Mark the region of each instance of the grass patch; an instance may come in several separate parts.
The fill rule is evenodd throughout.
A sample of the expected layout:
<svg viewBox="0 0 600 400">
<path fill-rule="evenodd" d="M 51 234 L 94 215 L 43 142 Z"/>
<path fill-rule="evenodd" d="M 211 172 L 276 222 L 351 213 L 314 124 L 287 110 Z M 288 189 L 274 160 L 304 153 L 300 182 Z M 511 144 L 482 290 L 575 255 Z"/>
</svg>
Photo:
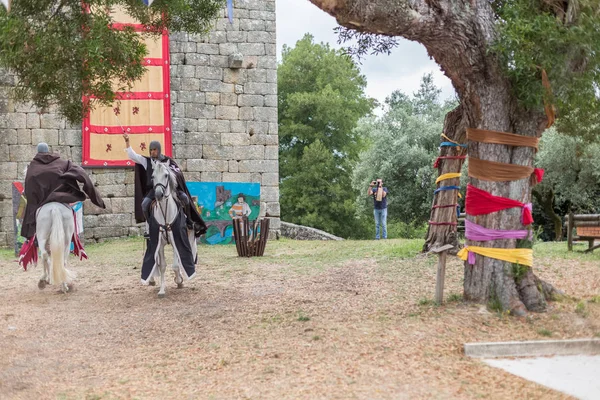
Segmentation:
<svg viewBox="0 0 600 400">
<path fill-rule="evenodd" d="M 487 304 L 487 308 L 492 311 L 494 311 L 498 313 L 503 313 L 504 309 L 502 304 L 498 296 L 494 293 L 490 298 Z"/>
<path fill-rule="evenodd" d="M 587 317 L 589 313 L 588 314 L 587 306 L 585 301 L 581 301 L 579 302 L 578 302 L 575 308 L 575 312 L 585 318 L 586 317 Z"/>
<path fill-rule="evenodd" d="M 463 295 L 459 293 L 452 293 L 448 295 L 447 300 L 449 302 L 461 302 L 463 299 Z"/>
<path fill-rule="evenodd" d="M 418 300 L 418 305 L 423 306 L 431 306 L 436 305 L 435 301 L 432 299 L 426 298 L 422 298 Z"/>
<path fill-rule="evenodd" d="M 549 330 L 545 328 L 542 328 L 537 331 L 537 333 L 540 335 L 546 337 L 551 337 L 553 333 Z"/>
<path fill-rule="evenodd" d="M 297 320 L 301 322 L 305 322 L 310 320 L 310 317 L 306 315 L 301 312 L 300 312 L 298 316 Z"/>
<path fill-rule="evenodd" d="M 567 251 L 567 242 L 537 242 L 534 246 L 534 252 L 537 259 L 539 257 L 548 258 L 570 260 L 593 261 L 600 261 L 600 252 L 585 253 L 577 251 L 573 251 L 571 252 Z"/>
<path fill-rule="evenodd" d="M 600 296 L 594 296 L 589 300 L 587 301 L 590 303 L 600 303 Z"/>
</svg>

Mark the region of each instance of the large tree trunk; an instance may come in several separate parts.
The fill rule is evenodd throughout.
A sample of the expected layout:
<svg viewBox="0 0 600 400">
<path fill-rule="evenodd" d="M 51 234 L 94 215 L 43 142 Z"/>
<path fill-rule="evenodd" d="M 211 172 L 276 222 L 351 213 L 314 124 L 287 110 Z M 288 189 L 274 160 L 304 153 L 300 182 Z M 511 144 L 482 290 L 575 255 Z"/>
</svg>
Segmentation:
<svg viewBox="0 0 600 400">
<path fill-rule="evenodd" d="M 340 25 L 362 32 L 402 37 L 422 43 L 452 82 L 459 96 L 461 106 L 449 113 L 445 121 L 444 133 L 458 143 L 466 142 L 466 127 L 516 133 L 522 135 L 539 137 L 545 128 L 546 118 L 542 111 L 526 111 L 520 107 L 497 60 L 487 49 L 495 37 L 495 17 L 488 0 L 309 0 L 314 4 L 335 17 Z M 477 255 L 475 266 L 465 263 L 464 292 L 466 299 L 486 303 L 491 299 L 498 300 L 504 308 L 522 316 L 527 310 L 542 311 L 546 306 L 544 291 L 552 286 L 540 282 L 531 269 L 515 277 L 510 263 Z M 467 145 L 469 156 L 484 160 L 528 166 L 533 166 L 533 148 L 471 142 Z M 497 196 L 506 197 L 526 203 L 530 202 L 531 194 L 530 179 L 525 179 L 509 182 L 495 182 L 469 178 L 470 183 Z M 520 209 L 514 208 L 490 214 L 466 218 L 489 229 L 523 229 Z M 429 229 L 426 248 L 448 243 L 457 245 L 453 227 L 433 224 Z M 515 248 L 516 240 L 499 240 L 484 242 L 467 242 L 469 246 Z M 436 194 L 434 206 L 456 203 L 456 190 Z M 460 172 L 461 162 L 445 160 L 441 163 L 439 173 Z M 452 208 L 434 210 L 431 217 L 440 222 L 452 221 Z M 455 148 L 443 148 L 442 154 L 458 154 Z M 458 179 L 444 181 L 444 185 L 458 185 Z"/>
</svg>

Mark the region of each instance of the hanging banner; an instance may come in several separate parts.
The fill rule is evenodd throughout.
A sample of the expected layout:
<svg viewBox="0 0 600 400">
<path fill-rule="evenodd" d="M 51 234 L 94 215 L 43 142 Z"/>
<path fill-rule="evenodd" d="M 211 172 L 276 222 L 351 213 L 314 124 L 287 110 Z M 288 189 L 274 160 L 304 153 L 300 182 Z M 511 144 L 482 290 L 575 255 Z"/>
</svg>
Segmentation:
<svg viewBox="0 0 600 400">
<path fill-rule="evenodd" d="M 110 106 L 96 106 L 83 121 L 82 126 L 83 144 L 82 165 L 87 167 L 116 166 L 133 166 L 133 162 L 128 159 L 122 135 L 125 133 L 129 134 L 131 147 L 139 154 L 148 154 L 148 144 L 153 140 L 160 141 L 164 154 L 171 156 L 172 152 L 170 102 L 170 80 L 169 37 L 166 31 L 160 36 L 151 36 L 142 34 L 145 30 L 143 26 L 116 7 L 112 8 L 111 16 L 115 22 L 112 28 L 121 30 L 126 26 L 134 28 L 146 45 L 148 54 L 143 61 L 147 70 L 144 76 L 134 84 L 129 92 L 117 92 L 117 101 Z M 83 101 L 94 101 L 84 97 Z"/>
</svg>

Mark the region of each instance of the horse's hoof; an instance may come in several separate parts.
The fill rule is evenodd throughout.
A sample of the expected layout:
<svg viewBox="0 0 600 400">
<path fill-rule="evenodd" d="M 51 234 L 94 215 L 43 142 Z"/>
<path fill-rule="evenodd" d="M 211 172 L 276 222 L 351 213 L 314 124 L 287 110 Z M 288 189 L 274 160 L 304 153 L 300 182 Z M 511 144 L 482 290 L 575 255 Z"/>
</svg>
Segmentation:
<svg viewBox="0 0 600 400">
<path fill-rule="evenodd" d="M 158 293 L 158 298 L 163 298 L 167 295 L 165 293 Z"/>
<path fill-rule="evenodd" d="M 75 288 L 73 283 L 69 283 L 68 285 L 67 283 L 67 291 L 72 292 L 74 289 Z"/>
<path fill-rule="evenodd" d="M 149 282 L 149 286 L 155 286 L 156 284 L 156 282 L 152 280 L 150 281 Z"/>
<path fill-rule="evenodd" d="M 46 281 L 44 280 L 39 280 L 38 284 L 38 288 L 41 290 L 45 289 L 46 285 Z"/>
</svg>

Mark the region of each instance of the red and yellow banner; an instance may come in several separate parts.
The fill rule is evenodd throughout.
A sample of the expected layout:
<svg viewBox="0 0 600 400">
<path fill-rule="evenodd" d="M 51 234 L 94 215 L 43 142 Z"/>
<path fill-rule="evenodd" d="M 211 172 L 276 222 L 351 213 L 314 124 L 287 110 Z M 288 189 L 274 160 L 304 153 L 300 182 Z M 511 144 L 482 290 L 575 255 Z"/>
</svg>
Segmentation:
<svg viewBox="0 0 600 400">
<path fill-rule="evenodd" d="M 170 70 L 168 33 L 164 32 L 160 37 L 140 35 L 147 47 L 148 54 L 144 61 L 147 70 L 144 76 L 134 84 L 129 92 L 117 92 L 117 100 L 112 106 L 96 106 L 82 122 L 83 143 L 82 162 L 84 166 L 132 166 L 133 162 L 128 159 L 122 134 L 129 134 L 131 147 L 139 154 L 148 155 L 148 144 L 154 140 L 160 141 L 164 154 L 170 156 L 172 146 L 170 106 Z M 145 30 L 143 26 L 116 7 L 111 12 L 115 29 L 121 29 L 125 26 L 130 26 L 141 33 Z M 94 100 L 85 97 L 83 101 Z"/>
</svg>

